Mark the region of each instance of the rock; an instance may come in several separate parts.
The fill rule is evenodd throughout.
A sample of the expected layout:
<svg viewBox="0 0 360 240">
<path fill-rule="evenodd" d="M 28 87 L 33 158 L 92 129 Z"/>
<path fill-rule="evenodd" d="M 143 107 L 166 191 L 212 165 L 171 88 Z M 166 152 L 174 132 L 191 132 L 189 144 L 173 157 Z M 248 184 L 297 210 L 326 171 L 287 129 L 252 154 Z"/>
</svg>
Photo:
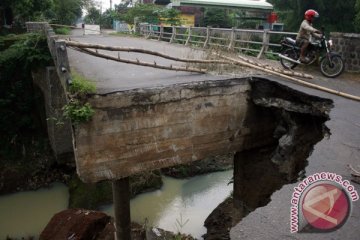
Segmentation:
<svg viewBox="0 0 360 240">
<path fill-rule="evenodd" d="M 43 231 L 40 236 L 39 240 L 115 240 L 114 235 L 115 230 L 114 225 L 114 220 L 109 216 L 102 212 L 82 209 L 69 209 L 55 214 Z M 163 238 L 156 238 L 153 236 L 147 239 L 146 227 L 132 221 L 131 226 L 131 240 L 141 240 L 170 239 L 195 240 L 191 236 L 182 234 L 176 234 L 157 228 Z M 154 228 L 148 228 L 149 230 Z"/>
<path fill-rule="evenodd" d="M 111 221 L 107 224 L 103 230 L 96 238 L 96 240 L 115 240 L 114 234 L 115 230 L 113 219 L 111 219 Z M 131 225 L 131 239 L 134 240 L 146 240 L 146 235 L 145 230 L 143 226 L 137 223 L 132 222 Z"/>
<path fill-rule="evenodd" d="M 220 204 L 213 211 L 207 218 L 204 223 L 204 225 L 207 229 L 207 233 L 203 235 L 204 240 L 225 240 L 230 239 L 229 233 L 229 229 L 233 226 L 233 213 L 235 212 L 233 206 L 233 200 L 230 196 Z"/>
<path fill-rule="evenodd" d="M 105 226 L 109 223 L 111 218 L 104 213 L 100 212 L 81 209 L 69 209 L 58 213 L 54 215 L 48 224 L 42 232 L 39 239 L 42 240 L 62 240 L 66 239 L 73 240 L 89 240 L 94 239 L 104 230 Z"/>
<path fill-rule="evenodd" d="M 160 170 L 154 170 L 156 171 L 145 172 L 141 174 L 134 175 L 130 177 L 130 187 L 131 197 L 135 197 L 138 194 L 142 193 L 156 190 L 161 188 L 163 184 L 163 183 Z"/>
</svg>

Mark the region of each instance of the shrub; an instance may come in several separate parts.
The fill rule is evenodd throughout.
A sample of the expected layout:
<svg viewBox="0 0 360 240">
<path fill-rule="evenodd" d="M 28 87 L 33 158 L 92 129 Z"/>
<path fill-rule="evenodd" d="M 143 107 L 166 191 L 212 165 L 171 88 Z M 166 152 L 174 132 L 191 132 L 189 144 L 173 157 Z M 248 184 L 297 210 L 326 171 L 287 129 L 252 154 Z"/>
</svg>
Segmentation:
<svg viewBox="0 0 360 240">
<path fill-rule="evenodd" d="M 77 124 L 89 121 L 91 119 L 95 112 L 92 108 L 89 103 L 84 103 L 86 104 L 81 103 L 79 100 L 75 100 L 73 99 L 66 105 L 63 108 L 64 114 L 63 112 L 64 117 L 65 117 L 71 120 L 73 124 Z"/>
<path fill-rule="evenodd" d="M 0 118 L 0 146 L 0 156 L 4 156 L 9 159 L 21 159 L 18 155 L 22 155 L 24 147 L 33 145 L 35 141 L 42 141 L 42 126 L 39 108 L 41 108 L 41 95 L 33 85 L 31 71 L 41 67 L 51 64 L 52 60 L 45 36 L 38 34 L 24 34 L 20 35 L 11 35 L 0 37 L 0 107 L 1 111 Z"/>
</svg>

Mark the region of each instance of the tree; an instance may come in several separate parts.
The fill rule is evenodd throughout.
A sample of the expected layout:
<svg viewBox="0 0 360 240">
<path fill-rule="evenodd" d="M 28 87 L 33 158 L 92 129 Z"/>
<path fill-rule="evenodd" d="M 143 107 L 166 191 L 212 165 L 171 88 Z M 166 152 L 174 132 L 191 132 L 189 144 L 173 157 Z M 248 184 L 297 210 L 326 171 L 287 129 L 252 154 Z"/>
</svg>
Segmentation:
<svg viewBox="0 0 360 240">
<path fill-rule="evenodd" d="M 116 19 L 117 15 L 116 11 L 109 9 L 108 9 L 101 15 L 101 19 L 100 24 L 103 28 L 112 28 L 112 24 L 114 19 Z"/>
<path fill-rule="evenodd" d="M 151 4 L 137 4 L 131 8 L 127 8 L 126 5 L 116 5 L 116 9 L 118 12 L 119 19 L 124 21 L 130 24 L 133 24 L 135 19 L 139 22 L 146 22 L 152 24 L 159 24 L 160 22 L 172 25 L 180 25 L 180 20 L 178 17 L 180 13 L 177 9 L 169 9 L 161 7 L 157 5 Z"/>
<path fill-rule="evenodd" d="M 135 18 L 137 18 L 139 22 L 145 22 L 153 24 L 157 24 L 160 22 L 158 12 L 159 14 L 160 7 L 156 5 L 152 4 L 136 4 L 135 6 L 129 9 L 126 13 L 121 15 L 120 18 L 130 24 L 134 23 Z"/>
<path fill-rule="evenodd" d="M 15 21 L 16 21 L 22 24 L 27 21 L 53 21 L 64 24 L 70 25 L 74 23 L 77 18 L 81 17 L 82 13 L 82 9 L 93 6 L 93 0 L 15 0 L 0 0 L 2 1 L 1 5 L 5 8 L 11 8 L 14 15 Z"/>
<path fill-rule="evenodd" d="M 320 18 L 314 22 L 315 27 L 320 28 L 320 26 L 324 26 L 327 31 L 332 31 L 353 32 L 355 29 L 354 23 L 354 19 L 356 14 L 355 8 L 355 4 L 357 0 L 337 1 L 333 0 L 315 0 L 311 1 L 293 0 L 269 0 L 269 2 L 273 4 L 276 10 L 279 14 L 280 20 L 286 24 L 286 29 L 292 31 L 297 31 L 301 22 L 304 17 L 304 12 L 308 9 L 314 9 L 318 11 L 320 15 Z"/>
<path fill-rule="evenodd" d="M 16 1 L 8 0 L 4 0 L 2 4 L 5 8 L 11 8 L 14 15 L 15 21 L 22 23 L 28 21 L 43 20 L 47 18 L 51 13 L 52 1 L 50 0 L 24 0 Z"/>
<path fill-rule="evenodd" d="M 228 10 L 221 8 L 207 8 L 205 9 L 204 18 L 204 22 L 205 26 L 220 27 L 227 28 L 232 26 L 232 22 L 228 14 L 227 13 Z"/>
<path fill-rule="evenodd" d="M 56 18 L 56 21 L 61 24 L 70 25 L 74 24 L 77 19 L 77 18 L 81 17 L 82 13 L 82 9 L 84 2 L 81 0 L 53 0 L 54 6 L 54 10 Z"/>
<path fill-rule="evenodd" d="M 92 7 L 88 9 L 88 14 L 85 16 L 84 21 L 85 23 L 90 24 L 100 24 L 101 18 L 101 14 L 100 10 L 94 7 Z"/>
<path fill-rule="evenodd" d="M 177 26 L 181 24 L 179 17 L 180 13 L 181 12 L 177 10 L 172 8 L 170 9 L 166 8 L 162 8 L 158 13 L 162 23 L 169 24 L 173 26 Z"/>
</svg>

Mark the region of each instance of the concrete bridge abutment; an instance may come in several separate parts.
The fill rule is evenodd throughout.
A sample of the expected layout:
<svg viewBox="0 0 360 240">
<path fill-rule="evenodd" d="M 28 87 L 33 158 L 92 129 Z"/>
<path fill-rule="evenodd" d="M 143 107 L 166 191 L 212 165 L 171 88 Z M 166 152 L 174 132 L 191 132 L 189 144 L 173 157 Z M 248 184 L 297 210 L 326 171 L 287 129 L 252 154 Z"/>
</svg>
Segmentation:
<svg viewBox="0 0 360 240">
<path fill-rule="evenodd" d="M 185 83 L 162 87 L 144 88 L 91 95 L 87 100 L 96 112 L 91 121 L 77 125 L 72 128 L 71 123 L 62 117 L 62 108 L 66 103 L 65 89 L 70 79 L 65 42 L 55 41 L 51 36 L 48 46 L 53 46 L 52 53 L 58 53 L 54 58 L 56 67 L 34 72 L 34 83 L 39 86 L 44 94 L 49 136 L 52 148 L 59 159 L 74 151 L 78 176 L 85 182 L 112 181 L 115 216 L 116 239 L 130 240 L 130 211 L 129 176 L 146 171 L 187 163 L 230 152 L 236 152 L 234 159 L 234 208 L 241 217 L 257 207 L 264 205 L 273 192 L 284 184 L 293 181 L 304 166 L 304 161 L 314 145 L 323 135 L 323 124 L 327 119 L 327 115 L 331 105 L 329 101 L 303 94 L 265 79 L 250 78 Z M 35 29 L 43 29 L 40 24 L 33 24 Z M 297 144 L 304 144 L 306 148 L 296 148 Z M 317 135 L 306 135 L 308 131 Z"/>
<path fill-rule="evenodd" d="M 58 162 L 61 163 L 73 164 L 74 160 L 73 141 L 71 122 L 63 117 L 63 107 L 67 102 L 65 93 L 57 74 L 55 67 L 49 67 L 43 68 L 32 72 L 34 85 L 36 85 L 41 91 L 44 97 L 45 109 L 46 122 L 48 135 L 51 147 Z"/>
</svg>

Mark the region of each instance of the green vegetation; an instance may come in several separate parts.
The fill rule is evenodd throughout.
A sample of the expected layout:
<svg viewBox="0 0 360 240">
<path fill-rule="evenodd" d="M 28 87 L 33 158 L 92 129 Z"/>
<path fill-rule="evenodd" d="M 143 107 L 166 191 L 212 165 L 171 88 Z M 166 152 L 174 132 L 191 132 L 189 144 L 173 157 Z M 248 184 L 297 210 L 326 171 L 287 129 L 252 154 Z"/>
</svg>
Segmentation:
<svg viewBox="0 0 360 240">
<path fill-rule="evenodd" d="M 93 4 L 93 0 L 16 0 L 18 1 L 10 0 L 2 0 L 2 5 L 6 10 L 6 8 L 11 9 L 14 17 L 14 21 L 15 25 L 21 25 L 28 21 L 48 21 L 54 23 L 59 23 L 63 24 L 68 25 L 74 24 L 77 19 L 82 15 L 82 9 L 87 7 Z"/>
<path fill-rule="evenodd" d="M 71 99 L 68 104 L 63 107 L 64 114 L 63 112 L 64 117 L 70 119 L 73 124 L 78 124 L 86 122 L 91 119 L 95 112 L 89 103 L 86 102 L 86 95 L 90 94 L 95 93 L 96 89 L 96 85 L 85 78 L 85 77 L 79 74 L 75 71 L 73 71 L 72 76 L 72 83 L 69 88 L 70 93 L 76 98 Z"/>
<path fill-rule="evenodd" d="M 63 112 L 64 110 L 63 116 L 71 120 L 73 124 L 78 124 L 82 123 L 87 122 L 91 119 L 95 112 L 92 108 L 90 104 L 88 103 L 82 104 L 79 100 L 73 99 L 68 103 L 68 104 L 63 107 Z"/>
<path fill-rule="evenodd" d="M 0 151 L 0 155 L 7 159 L 17 159 L 25 157 L 27 154 L 22 154 L 22 150 L 27 143 L 32 142 L 40 141 L 43 127 L 38 110 L 41 106 L 41 94 L 33 87 L 31 71 L 47 65 L 51 65 L 51 57 L 47 45 L 45 36 L 37 34 L 25 34 L 21 35 L 12 35 L 4 37 L 0 37 L 0 70 L 1 74 L 0 81 L 0 107 L 1 111 L 0 118 L 0 123 L 1 127 L 0 132 L 0 142 L 1 146 Z"/>
<path fill-rule="evenodd" d="M 299 26 L 304 17 L 304 12 L 308 9 L 314 9 L 318 11 L 321 17 L 314 22 L 314 26 L 318 28 L 324 26 L 327 32 L 328 31 L 349 32 L 360 31 L 360 0 L 335 1 L 321 0 L 309 1 L 289 0 L 285 1 L 281 0 L 269 0 L 275 7 L 275 9 L 279 14 L 280 21 L 285 22 L 286 31 L 298 31 Z"/>
<path fill-rule="evenodd" d="M 69 89 L 72 94 L 79 94 L 83 95 L 95 93 L 96 89 L 96 88 L 95 84 L 91 82 L 83 76 L 73 70 L 72 73 L 72 83 Z"/>
<path fill-rule="evenodd" d="M 178 16 L 180 12 L 175 9 L 170 9 L 164 8 L 154 4 L 136 4 L 135 6 L 126 10 L 121 6 L 117 7 L 118 16 L 116 18 L 119 20 L 125 21 L 129 24 L 134 24 L 135 18 L 139 22 L 146 22 L 152 24 L 159 24 L 161 20 L 161 22 L 166 24 L 175 25 L 179 25 L 179 20 Z"/>
<path fill-rule="evenodd" d="M 206 8 L 204 12 L 204 26 L 218 27 L 225 28 L 231 28 L 233 25 L 233 21 L 230 15 L 228 14 L 229 10 L 222 8 Z"/>
<path fill-rule="evenodd" d="M 54 28 L 54 32 L 59 35 L 69 35 L 71 31 L 69 28 L 63 27 L 61 28 Z"/>
</svg>

